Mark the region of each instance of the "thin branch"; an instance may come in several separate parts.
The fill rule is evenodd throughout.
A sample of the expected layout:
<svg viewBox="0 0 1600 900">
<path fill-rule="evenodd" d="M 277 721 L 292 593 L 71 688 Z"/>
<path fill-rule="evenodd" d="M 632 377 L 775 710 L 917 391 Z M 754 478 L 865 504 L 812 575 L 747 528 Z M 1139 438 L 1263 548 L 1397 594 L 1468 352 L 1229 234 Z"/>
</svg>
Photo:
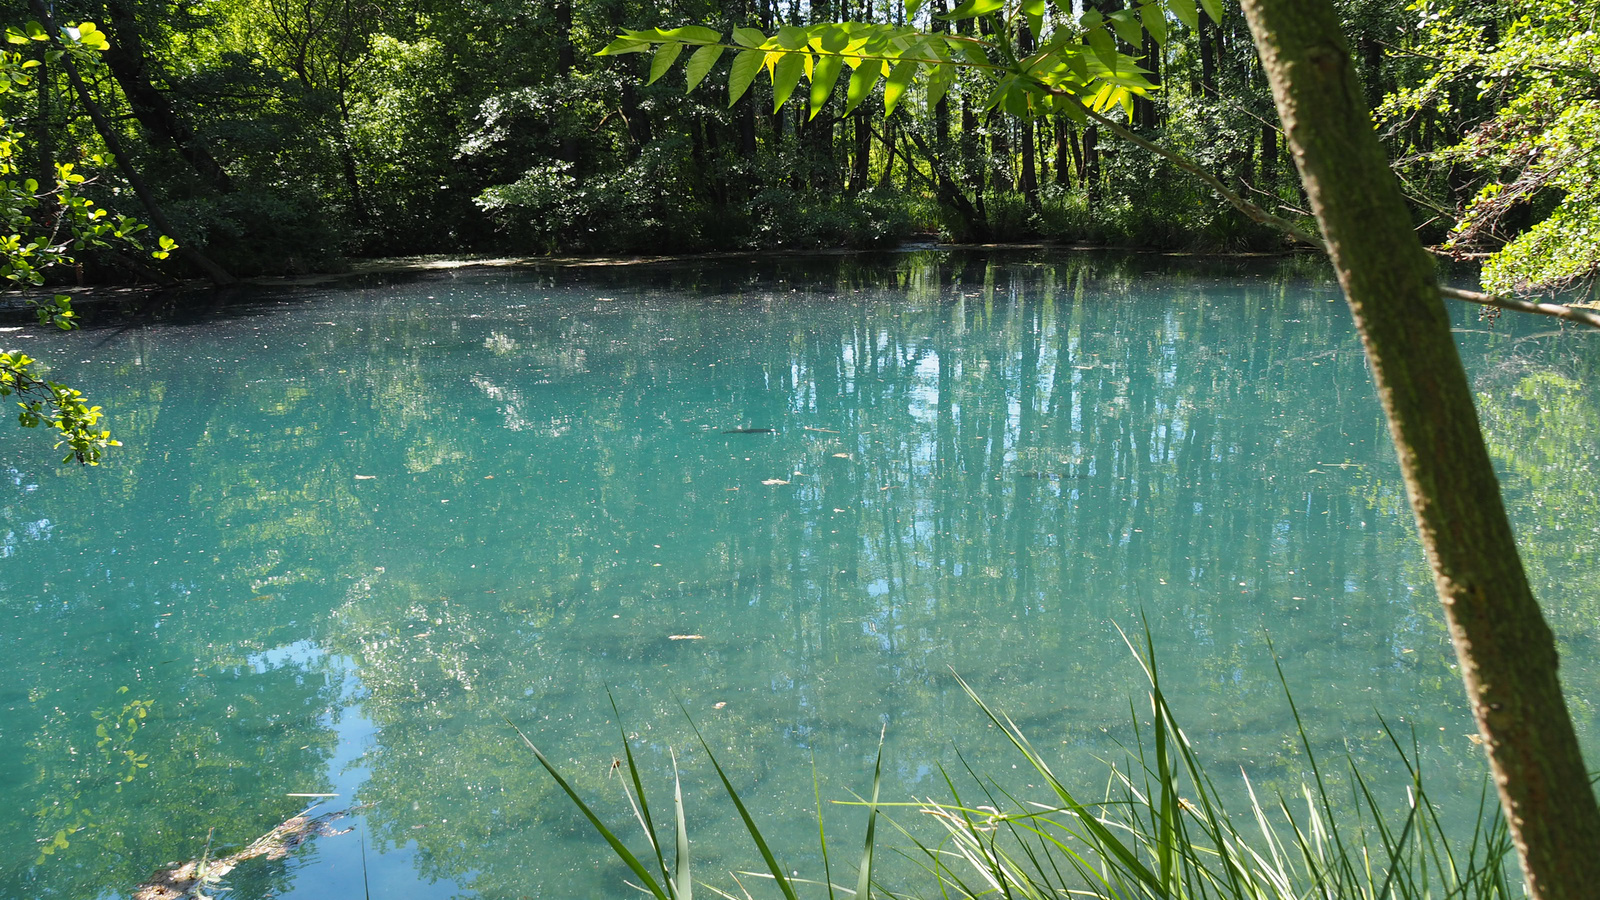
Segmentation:
<svg viewBox="0 0 1600 900">
<path fill-rule="evenodd" d="M 1447 298 L 1515 311 L 1550 316 L 1600 329 L 1600 314 L 1564 304 L 1542 303 L 1441 286 L 1440 293 Z"/>
</svg>

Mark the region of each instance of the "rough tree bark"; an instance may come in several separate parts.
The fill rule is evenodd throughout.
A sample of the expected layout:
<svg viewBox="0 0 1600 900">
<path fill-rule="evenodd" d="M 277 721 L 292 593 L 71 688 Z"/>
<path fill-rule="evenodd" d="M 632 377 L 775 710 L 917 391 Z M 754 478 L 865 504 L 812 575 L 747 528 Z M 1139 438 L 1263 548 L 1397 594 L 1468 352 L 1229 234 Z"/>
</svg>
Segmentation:
<svg viewBox="0 0 1600 900">
<path fill-rule="evenodd" d="M 1379 141 L 1332 0 L 1242 0 L 1246 15 L 1271 86 L 1294 158 L 1361 335 L 1402 468 L 1418 529 L 1431 565 L 1472 707 L 1532 896 L 1538 900 L 1580 900 L 1600 891 L 1600 815 L 1559 684 L 1557 647 L 1524 573 L 1429 256 L 1421 246 Z"/>
</svg>

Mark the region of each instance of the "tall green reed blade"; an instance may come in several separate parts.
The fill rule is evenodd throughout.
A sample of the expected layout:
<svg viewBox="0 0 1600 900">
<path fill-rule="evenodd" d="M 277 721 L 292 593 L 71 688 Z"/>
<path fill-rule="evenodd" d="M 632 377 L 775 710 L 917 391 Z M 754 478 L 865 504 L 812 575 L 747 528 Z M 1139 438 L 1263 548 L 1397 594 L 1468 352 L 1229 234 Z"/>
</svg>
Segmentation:
<svg viewBox="0 0 1600 900">
<path fill-rule="evenodd" d="M 881 767 L 884 739 L 886 735 L 886 723 L 881 730 L 874 770 L 872 800 L 869 809 L 864 846 L 860 865 L 855 900 L 871 900 L 871 882 L 876 823 L 880 795 Z"/>
<path fill-rule="evenodd" d="M 1163 891 L 1162 881 L 1138 857 L 1137 853 L 1116 836 L 1090 809 L 1079 802 L 1054 774 L 1012 721 L 997 714 L 982 700 L 971 686 L 956 673 L 957 682 L 996 727 L 1000 728 L 1011 742 L 1040 774 L 1070 814 L 1074 816 L 1102 850 L 1130 875 L 1150 889 Z"/>
<path fill-rule="evenodd" d="M 610 702 L 619 731 L 629 772 L 638 800 L 638 813 L 641 825 L 653 850 L 662 879 L 670 888 L 673 884 L 673 879 L 667 868 L 664 856 L 650 812 L 642 782 L 636 762 L 631 750 L 631 746 L 613 695 L 608 689 L 607 695 Z"/>
<path fill-rule="evenodd" d="M 676 821 L 676 850 L 674 872 L 671 882 L 674 886 L 677 900 L 692 900 L 693 888 L 691 874 L 690 843 L 687 833 L 686 815 L 681 787 L 681 783 L 675 751 L 669 750 L 673 767 L 674 781 L 674 806 Z"/>
<path fill-rule="evenodd" d="M 1322 808 L 1326 813 L 1328 834 L 1335 854 L 1336 871 L 1354 881 L 1354 871 L 1350 867 L 1351 854 L 1347 850 L 1333 814 L 1333 806 L 1328 797 L 1324 779 L 1310 743 L 1309 737 L 1287 682 L 1287 678 L 1283 671 L 1281 660 L 1277 655 L 1272 640 L 1268 636 L 1267 645 L 1294 721 L 1301 745 L 1306 754 L 1317 788 Z"/>
<path fill-rule="evenodd" d="M 824 882 L 827 887 L 829 900 L 835 900 L 835 891 L 832 881 L 831 872 L 820 793 L 820 784 L 816 770 L 814 748 L 811 753 L 811 763 L 818 829 L 820 850 L 824 868 Z"/>
<path fill-rule="evenodd" d="M 536 758 L 611 847 L 613 851 L 641 880 L 650 894 L 658 900 L 673 900 L 670 894 L 660 885 L 643 864 L 602 822 L 546 757 L 516 725 L 504 716 L 502 717 L 534 754 Z"/>
<path fill-rule="evenodd" d="M 688 711 L 680 705 L 690 725 L 745 825 L 747 831 L 756 845 L 781 892 L 789 900 L 798 900 L 797 895 L 745 805 L 732 785 Z"/>
</svg>

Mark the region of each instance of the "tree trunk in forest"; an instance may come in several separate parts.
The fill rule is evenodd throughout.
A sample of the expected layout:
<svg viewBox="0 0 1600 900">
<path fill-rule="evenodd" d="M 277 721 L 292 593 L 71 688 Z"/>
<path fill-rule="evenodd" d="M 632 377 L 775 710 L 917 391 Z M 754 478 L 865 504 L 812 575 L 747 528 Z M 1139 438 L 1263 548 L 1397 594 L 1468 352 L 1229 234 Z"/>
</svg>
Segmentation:
<svg viewBox="0 0 1600 900">
<path fill-rule="evenodd" d="M 141 31 L 130 6 L 124 2 L 113 2 L 106 5 L 111 44 L 103 54 L 104 60 L 127 100 L 131 111 L 148 132 L 160 142 L 172 146 L 210 187 L 221 193 L 230 192 L 232 185 L 229 177 L 190 125 L 179 115 L 163 92 L 156 88 L 151 76 L 149 59 L 144 47 Z"/>
<path fill-rule="evenodd" d="M 1200 72 L 1201 81 L 1200 85 L 1201 93 L 1206 99 L 1217 99 L 1217 80 L 1216 76 L 1217 62 L 1211 37 L 1211 33 L 1216 27 L 1206 15 L 1200 15 L 1196 35 L 1201 63 Z"/>
<path fill-rule="evenodd" d="M 1332 0 L 1244 0 L 1243 4 L 1300 174 L 1363 340 L 1474 712 L 1532 898 L 1539 900 L 1592 898 L 1600 883 L 1600 815 L 1560 687 L 1556 645 L 1524 573 L 1429 256 L 1416 236 L 1403 197 L 1381 149 Z"/>
<path fill-rule="evenodd" d="M 1276 196 L 1277 165 L 1279 152 L 1277 141 L 1277 132 L 1271 125 L 1264 122 L 1261 126 L 1260 182 L 1263 189 L 1270 194 Z"/>
<path fill-rule="evenodd" d="M 854 151 L 852 160 L 851 191 L 858 192 L 867 188 L 870 179 L 871 131 L 867 120 L 868 112 L 863 109 L 858 109 L 853 115 L 854 143 Z"/>
<path fill-rule="evenodd" d="M 1159 89 L 1162 82 L 1162 45 L 1145 29 L 1143 35 L 1140 64 L 1150 72 L 1148 80 Z M 1152 96 L 1135 96 L 1135 126 L 1151 132 L 1160 126 L 1159 108 Z"/>
<path fill-rule="evenodd" d="M 1039 210 L 1039 182 L 1036 157 L 1036 134 L 1034 118 L 1025 116 L 1020 123 L 1021 167 L 1018 186 L 1028 208 L 1035 211 Z M 1019 53 L 1025 56 L 1033 54 L 1034 42 L 1031 30 L 1024 24 L 1016 33 L 1016 44 Z"/>
<path fill-rule="evenodd" d="M 1057 116 L 1054 122 L 1055 160 L 1055 183 L 1068 188 L 1072 183 L 1068 168 L 1073 164 L 1071 150 L 1075 145 L 1075 141 L 1063 117 Z"/>
<path fill-rule="evenodd" d="M 942 96 L 933 111 L 935 142 L 935 147 L 941 154 L 948 149 L 950 134 L 949 100 L 947 96 Z M 945 33 L 949 31 L 949 24 L 943 17 L 947 12 L 947 0 L 934 0 L 933 11 L 932 30 L 936 33 Z"/>
<path fill-rule="evenodd" d="M 57 37 L 57 30 L 52 17 L 42 0 L 28 0 L 31 10 L 50 36 L 50 46 L 63 54 L 58 58 L 72 87 L 108 149 L 114 156 L 116 165 L 145 208 L 151 224 L 162 234 L 175 237 L 175 232 L 141 175 L 135 170 L 123 149 L 118 131 L 95 100 L 80 76 L 70 54 L 65 53 Z M 237 283 L 232 275 L 197 249 L 180 245 L 178 254 L 203 271 L 219 286 Z"/>
<path fill-rule="evenodd" d="M 884 124 L 884 141 L 886 152 L 886 158 L 884 167 L 880 175 L 877 187 L 880 191 L 891 189 L 893 184 L 893 174 L 896 145 L 896 128 L 893 120 L 886 120 Z"/>
<path fill-rule="evenodd" d="M 1034 123 L 1032 119 L 1026 119 L 1022 122 L 1021 135 L 1021 167 L 1018 188 L 1023 195 L 1026 205 L 1036 211 L 1039 207 L 1039 196 Z"/>
<path fill-rule="evenodd" d="M 965 233 L 957 238 L 968 240 L 987 241 L 991 235 L 980 193 L 975 202 L 968 199 L 915 129 L 906 129 L 907 137 L 929 163 L 932 176 L 924 176 L 908 153 L 903 150 L 899 151 L 909 173 L 925 179 L 934 187 L 940 201 L 950 206 L 961 219 Z M 897 149 L 885 140 L 885 144 L 892 153 Z"/>
<path fill-rule="evenodd" d="M 1098 136 L 1098 125 L 1090 124 L 1084 130 L 1082 136 L 1082 149 L 1083 163 L 1081 167 L 1080 179 L 1086 190 L 1090 205 L 1099 204 L 1101 195 L 1099 171 Z"/>
<path fill-rule="evenodd" d="M 756 122 L 754 105 L 750 95 L 747 94 L 740 99 L 736 105 L 735 115 L 737 119 L 739 135 L 739 144 L 741 155 L 747 159 L 753 157 L 757 150 Z"/>
<path fill-rule="evenodd" d="M 1010 145 L 1009 124 L 1009 116 L 998 110 L 991 110 L 985 118 L 985 123 L 990 135 L 990 152 L 993 175 L 992 183 L 997 192 L 1009 193 L 1014 189 L 1013 170 L 1013 156 Z"/>
<path fill-rule="evenodd" d="M 572 39 L 573 14 L 571 0 L 555 0 L 552 10 L 555 19 L 557 51 L 557 67 L 559 76 L 566 76 L 572 71 L 575 61 Z"/>
</svg>

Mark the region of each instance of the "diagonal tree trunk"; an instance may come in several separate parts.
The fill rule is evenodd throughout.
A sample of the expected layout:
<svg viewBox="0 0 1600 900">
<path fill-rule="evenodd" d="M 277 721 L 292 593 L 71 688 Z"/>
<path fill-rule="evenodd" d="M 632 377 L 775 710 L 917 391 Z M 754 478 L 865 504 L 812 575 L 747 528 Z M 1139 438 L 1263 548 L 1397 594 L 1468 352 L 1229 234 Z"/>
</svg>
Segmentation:
<svg viewBox="0 0 1600 900">
<path fill-rule="evenodd" d="M 125 154 L 116 128 L 96 101 L 81 77 L 70 54 L 62 52 L 59 62 L 99 134 L 114 157 L 116 165 L 145 208 L 151 224 L 161 233 L 170 236 L 176 234 L 151 190 Z M 205 272 L 218 286 L 234 284 L 238 280 L 195 247 L 179 246 L 177 254 Z M 56 27 L 43 0 L 28 0 L 31 9 L 50 35 L 50 46 L 58 51 L 62 50 Z"/>
<path fill-rule="evenodd" d="M 1430 260 L 1415 234 L 1409 214 L 1376 134 L 1331 0 L 1242 0 L 1300 174 L 1364 343 L 1470 698 L 1531 896 L 1539 900 L 1593 898 L 1600 889 L 1600 815 L 1561 690 L 1555 642 L 1525 576 Z"/>
<path fill-rule="evenodd" d="M 156 87 L 152 78 L 150 59 L 145 47 L 140 27 L 130 4 L 122 0 L 106 4 L 111 34 L 110 46 L 104 53 L 104 58 L 136 118 L 157 139 L 174 147 L 209 186 L 222 194 L 232 190 L 230 178 L 186 120 L 181 117 L 163 92 Z"/>
</svg>

